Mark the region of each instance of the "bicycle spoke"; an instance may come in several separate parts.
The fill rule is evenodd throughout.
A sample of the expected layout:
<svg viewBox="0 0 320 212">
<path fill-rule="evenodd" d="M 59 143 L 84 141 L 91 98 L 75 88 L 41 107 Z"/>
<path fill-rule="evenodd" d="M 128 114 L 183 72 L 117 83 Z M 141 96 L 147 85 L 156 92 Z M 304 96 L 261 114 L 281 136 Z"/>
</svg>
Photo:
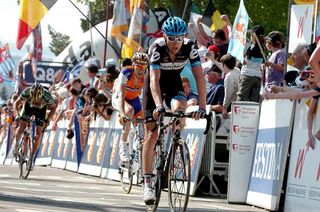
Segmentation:
<svg viewBox="0 0 320 212">
<path fill-rule="evenodd" d="M 175 148 L 172 156 L 171 157 L 170 165 L 169 184 L 169 193 L 168 191 L 170 207 L 175 211 L 185 211 L 187 207 L 189 195 L 190 185 L 190 162 L 188 150 L 186 144 L 179 142 Z"/>
</svg>

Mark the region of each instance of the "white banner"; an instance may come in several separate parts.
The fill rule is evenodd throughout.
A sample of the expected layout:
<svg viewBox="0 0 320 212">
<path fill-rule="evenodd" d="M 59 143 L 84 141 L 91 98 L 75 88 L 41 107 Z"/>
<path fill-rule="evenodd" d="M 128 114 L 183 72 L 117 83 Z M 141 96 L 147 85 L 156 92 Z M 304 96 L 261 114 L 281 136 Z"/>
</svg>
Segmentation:
<svg viewBox="0 0 320 212">
<path fill-rule="evenodd" d="M 313 151 L 311 148 L 307 149 L 306 145 L 308 137 L 307 124 L 307 116 L 309 101 L 303 100 L 297 105 L 293 133 L 289 167 L 285 203 L 285 211 L 302 211 L 315 212 L 320 210 L 320 144 L 319 140 L 315 139 L 315 147 Z M 314 135 L 320 128 L 320 119 L 319 108 L 318 108 L 314 118 L 313 133 Z"/>
<path fill-rule="evenodd" d="M 230 138 L 231 136 L 230 147 L 229 172 L 228 183 L 228 202 L 241 203 L 246 203 L 247 194 L 249 183 L 252 162 L 257 135 L 259 120 L 260 104 L 252 102 L 234 102 L 232 106 L 231 127 Z"/>
<path fill-rule="evenodd" d="M 313 5 L 311 4 L 306 4 L 304 5 L 292 5 L 291 10 L 290 24 L 289 45 L 289 50 L 288 48 L 289 53 L 292 53 L 298 44 L 311 44 L 312 29 L 313 9 Z"/>
<path fill-rule="evenodd" d="M 290 138 L 292 129 L 294 108 L 294 102 L 287 100 L 268 100 L 262 102 L 259 125 L 259 128 L 252 167 L 247 199 L 247 203 L 271 210 L 277 210 L 279 205 L 280 196 L 285 168 Z"/>
</svg>

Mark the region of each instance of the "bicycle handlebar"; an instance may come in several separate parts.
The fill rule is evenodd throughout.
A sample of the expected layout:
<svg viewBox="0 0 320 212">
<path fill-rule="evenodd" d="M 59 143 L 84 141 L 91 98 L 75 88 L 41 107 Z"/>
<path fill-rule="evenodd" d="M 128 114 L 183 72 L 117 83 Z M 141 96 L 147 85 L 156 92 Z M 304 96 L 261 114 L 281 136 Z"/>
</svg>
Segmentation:
<svg viewBox="0 0 320 212">
<path fill-rule="evenodd" d="M 155 126 L 152 130 L 153 131 L 154 131 L 160 126 L 162 122 L 163 124 L 163 117 L 167 117 L 182 118 L 192 118 L 193 112 L 187 113 L 185 113 L 180 111 L 178 112 L 173 113 L 171 112 L 164 112 L 159 115 L 157 122 Z M 207 122 L 206 127 L 204 133 L 205 134 L 207 134 L 210 128 L 212 120 L 212 112 L 208 113 L 210 114 L 205 114 L 205 116 L 200 118 L 201 119 L 206 119 Z"/>
</svg>

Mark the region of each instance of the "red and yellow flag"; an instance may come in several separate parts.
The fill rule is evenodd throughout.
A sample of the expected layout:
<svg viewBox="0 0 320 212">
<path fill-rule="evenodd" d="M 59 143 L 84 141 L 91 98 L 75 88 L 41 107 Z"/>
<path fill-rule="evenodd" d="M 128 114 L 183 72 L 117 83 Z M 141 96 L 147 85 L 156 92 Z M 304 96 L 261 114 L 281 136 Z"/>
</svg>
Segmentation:
<svg viewBox="0 0 320 212">
<path fill-rule="evenodd" d="M 16 45 L 17 49 L 21 49 L 23 45 L 27 39 L 29 35 L 36 27 L 39 24 L 41 20 L 46 14 L 51 7 L 55 4 L 57 0 L 21 0 L 20 5 L 20 12 L 18 30 L 18 34 L 16 42 Z"/>
</svg>

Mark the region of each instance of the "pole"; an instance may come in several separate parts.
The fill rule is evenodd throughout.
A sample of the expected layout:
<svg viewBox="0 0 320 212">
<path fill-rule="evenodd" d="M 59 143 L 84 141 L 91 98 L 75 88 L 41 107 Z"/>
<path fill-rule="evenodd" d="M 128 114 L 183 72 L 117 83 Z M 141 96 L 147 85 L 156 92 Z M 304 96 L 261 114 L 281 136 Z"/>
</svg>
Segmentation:
<svg viewBox="0 0 320 212">
<path fill-rule="evenodd" d="M 318 25 L 317 18 L 319 13 L 318 10 L 319 4 L 319 0 L 316 0 L 315 9 L 314 24 L 313 40 L 313 42 L 315 42 L 317 37 L 317 31 Z"/>
<path fill-rule="evenodd" d="M 186 0 L 186 1 L 183 12 L 182 17 L 183 20 L 185 17 L 185 13 L 186 15 L 187 8 L 189 4 L 189 1 L 191 0 Z"/>
<path fill-rule="evenodd" d="M 117 55 L 119 57 L 121 57 L 120 53 L 115 49 L 113 45 L 108 42 L 107 39 L 105 39 L 105 36 L 95 27 L 97 26 L 94 26 L 87 16 L 71 1 L 73 0 L 69 0 L 69 1 L 82 15 L 88 22 L 92 24 L 93 28 L 101 35 L 101 37 L 107 41 L 107 42 Z"/>
<path fill-rule="evenodd" d="M 104 52 L 104 59 L 103 63 L 104 63 L 103 67 L 105 68 L 107 56 L 107 48 L 108 40 L 107 42 L 108 36 L 108 21 L 109 15 L 110 11 L 109 13 L 109 8 L 110 0 L 107 0 L 106 3 L 107 4 L 106 7 L 106 26 L 105 37 Z"/>
<path fill-rule="evenodd" d="M 93 57 L 93 45 L 92 30 L 92 26 L 91 22 L 92 24 L 91 20 L 92 22 L 91 9 L 91 1 L 89 1 L 88 10 L 89 10 L 88 12 L 90 23 L 89 21 L 90 33 L 90 39 L 91 43 L 90 41 L 91 47 L 91 57 Z"/>
<path fill-rule="evenodd" d="M 265 62 L 267 60 L 262 47 L 260 42 L 255 32 L 254 31 L 254 25 L 250 17 L 249 16 L 249 21 L 252 29 L 252 33 L 254 37 L 254 38 L 256 41 L 259 47 L 259 48 Z"/>
</svg>

